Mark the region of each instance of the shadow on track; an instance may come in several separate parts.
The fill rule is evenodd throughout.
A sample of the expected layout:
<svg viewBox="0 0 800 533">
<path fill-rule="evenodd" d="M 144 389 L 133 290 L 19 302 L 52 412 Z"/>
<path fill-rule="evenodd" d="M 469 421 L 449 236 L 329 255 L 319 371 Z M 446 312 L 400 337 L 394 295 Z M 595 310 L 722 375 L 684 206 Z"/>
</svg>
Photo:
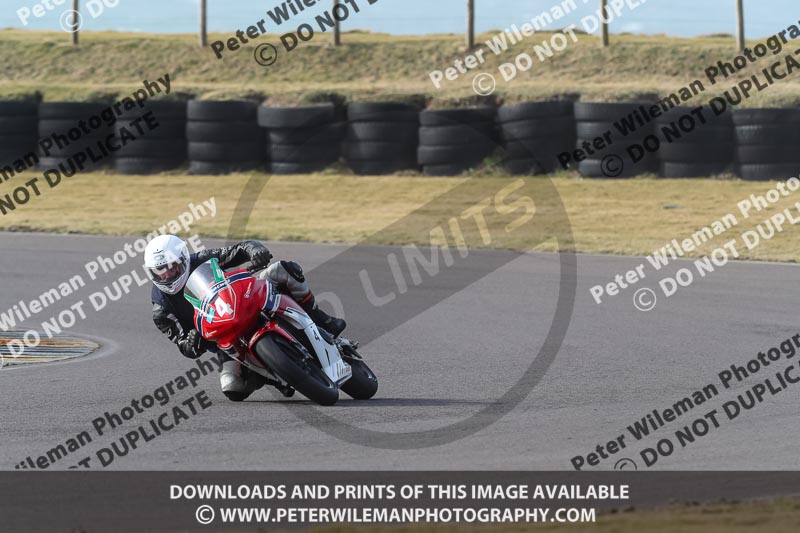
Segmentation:
<svg viewBox="0 0 800 533">
<path fill-rule="evenodd" d="M 427 406 L 434 407 L 461 405 L 491 405 L 497 402 L 485 400 L 433 399 L 435 398 L 383 398 L 360 401 L 351 399 L 343 395 L 337 404 L 331 407 L 423 407 Z M 305 404 L 316 405 L 312 402 L 301 397 L 289 399 L 284 398 L 270 399 L 249 400 L 243 403 L 294 404 Z"/>
</svg>

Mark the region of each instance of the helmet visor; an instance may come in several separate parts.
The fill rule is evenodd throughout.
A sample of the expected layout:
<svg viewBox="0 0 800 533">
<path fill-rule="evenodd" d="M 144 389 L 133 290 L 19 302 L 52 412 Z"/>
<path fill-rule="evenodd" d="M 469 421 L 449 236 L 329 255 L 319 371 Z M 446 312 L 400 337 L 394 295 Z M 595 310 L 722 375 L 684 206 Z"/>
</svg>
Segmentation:
<svg viewBox="0 0 800 533">
<path fill-rule="evenodd" d="M 148 269 L 151 279 L 157 284 L 168 285 L 182 276 L 185 271 L 186 267 L 185 261 L 182 258 L 175 262 L 168 263 L 161 267 L 152 267 Z"/>
</svg>

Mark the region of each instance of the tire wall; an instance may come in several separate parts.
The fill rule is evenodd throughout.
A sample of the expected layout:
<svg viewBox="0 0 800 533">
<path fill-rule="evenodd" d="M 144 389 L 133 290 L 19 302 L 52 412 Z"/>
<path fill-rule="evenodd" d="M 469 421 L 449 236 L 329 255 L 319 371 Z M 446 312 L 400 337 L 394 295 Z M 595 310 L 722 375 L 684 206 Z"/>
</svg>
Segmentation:
<svg viewBox="0 0 800 533">
<path fill-rule="evenodd" d="M 545 101 L 490 107 L 426 110 L 398 102 L 351 103 L 346 109 L 324 104 L 296 107 L 273 107 L 250 101 L 154 101 L 121 114 L 113 127 L 101 127 L 73 142 L 51 148 L 48 155 L 36 146 L 39 139 L 67 132 L 108 106 L 98 103 L 0 101 L 0 167 L 9 165 L 30 153 L 38 154 L 41 169 L 64 163 L 76 152 L 92 146 L 151 110 L 160 126 L 96 164 L 88 163 L 84 171 L 112 167 L 118 174 L 152 174 L 187 167 L 190 174 L 220 174 L 256 170 L 287 175 L 319 171 L 340 162 L 357 174 L 377 175 L 409 170 L 443 176 L 456 175 L 482 165 L 489 156 L 498 155 L 506 171 L 513 175 L 545 174 L 561 170 L 558 154 L 582 149 L 582 161 L 571 160 L 570 167 L 586 177 L 606 178 L 602 160 L 610 155 L 620 156 L 624 169 L 616 179 L 654 173 L 669 178 L 705 177 L 732 171 L 747 181 L 787 178 L 800 166 L 800 151 L 795 149 L 800 141 L 800 109 L 736 109 L 719 117 L 707 112 L 708 121 L 687 134 L 676 125 L 692 111 L 679 106 L 653 119 L 640 122 L 626 135 L 620 134 L 620 123 L 651 102 L 618 103 Z M 634 157 L 625 149 L 632 144 L 642 144 L 647 136 L 659 138 L 660 149 Z M 595 137 L 611 135 L 612 145 L 595 148 Z"/>
<path fill-rule="evenodd" d="M 729 171 L 732 167 L 734 147 L 733 126 L 730 114 L 716 116 L 712 113 L 703 113 L 705 124 L 699 124 L 697 117 L 692 115 L 692 109 L 687 107 L 677 107 L 656 119 L 656 133 L 662 144 L 658 153 L 660 165 L 659 172 L 662 177 L 677 178 L 706 177 Z"/>
<path fill-rule="evenodd" d="M 349 105 L 347 111 L 347 132 L 344 153 L 346 165 L 357 174 L 382 175 L 404 170 L 416 170 L 419 120 L 419 110 L 415 107 L 401 103 L 381 102 L 372 103 L 354 103 Z"/>
<path fill-rule="evenodd" d="M 476 107 L 460 109 L 428 110 L 420 112 L 419 144 L 417 150 L 417 161 L 426 175 L 439 176 L 457 175 L 480 165 L 484 159 L 493 153 L 497 147 L 498 137 L 495 120 L 496 110 L 492 107 Z"/>
<path fill-rule="evenodd" d="M 13 163 L 29 154 L 37 154 L 38 124 L 38 107 L 35 103 L 11 101 L 0 101 L 0 167 L 9 166 L 13 168 Z"/>
<path fill-rule="evenodd" d="M 337 111 L 332 104 L 322 104 L 300 107 L 272 107 L 263 105 L 258 108 L 258 125 L 266 134 L 264 147 L 268 154 L 270 172 L 274 174 L 299 174 L 319 171 L 337 162 L 341 154 L 341 145 L 346 124 L 337 115 Z"/>
<path fill-rule="evenodd" d="M 797 125 L 800 120 L 800 109 L 745 109 L 734 111 L 732 117 L 736 143 L 735 164 L 739 176 L 747 180 L 761 180 L 784 179 L 795 174 L 800 164 L 800 150 L 797 149 L 800 136 Z"/>
<path fill-rule="evenodd" d="M 226 174 L 234 172 L 254 170 L 263 170 L 266 157 L 264 138 L 264 131 L 258 126 L 257 119 L 258 106 L 256 102 L 248 101 L 213 101 L 191 100 L 187 106 L 186 135 L 190 174 Z"/>
<path fill-rule="evenodd" d="M 576 140 L 576 130 L 572 102 L 545 102 L 532 102 L 500 107 L 497 114 L 497 121 L 503 144 L 503 159 L 505 170 L 514 175 L 531 175 L 551 173 L 558 169 L 558 154 L 574 145 Z"/>
<path fill-rule="evenodd" d="M 49 138 L 54 141 L 51 146 L 45 150 L 38 148 L 39 168 L 43 170 L 61 165 L 70 170 L 65 173 L 100 170 L 108 166 L 112 161 L 112 157 L 103 157 L 96 144 L 103 141 L 113 132 L 112 127 L 104 124 L 94 130 L 86 129 L 89 133 L 84 133 L 79 125 L 80 121 L 87 121 L 93 116 L 99 116 L 105 106 L 99 103 L 47 102 L 38 106 L 38 138 Z M 73 164 L 75 154 L 91 150 L 99 160 L 95 162 L 89 161 Z"/>
<path fill-rule="evenodd" d="M 625 148 L 633 144 L 643 144 L 645 139 L 656 131 L 654 123 L 650 122 L 640 123 L 633 118 L 641 106 L 650 105 L 646 102 L 615 103 L 577 102 L 574 109 L 576 123 L 577 143 L 576 148 L 587 151 L 587 158 L 577 163 L 577 169 L 584 176 L 594 178 L 627 178 L 642 174 L 655 173 L 658 167 L 658 156 L 652 153 L 632 154 Z M 618 158 L 610 168 L 605 166 L 609 158 Z M 603 137 L 604 141 L 599 148 L 596 142 L 597 137 Z"/>
<path fill-rule="evenodd" d="M 113 163 L 115 172 L 122 174 L 153 174 L 181 167 L 186 163 L 187 157 L 186 125 L 187 115 L 187 103 L 183 101 L 156 101 L 150 100 L 145 105 L 122 113 L 116 125 L 118 138 L 120 129 L 124 127 L 136 131 L 130 124 L 151 111 L 158 124 L 157 128 L 147 131 L 142 137 L 124 145 L 114 155 Z"/>
</svg>

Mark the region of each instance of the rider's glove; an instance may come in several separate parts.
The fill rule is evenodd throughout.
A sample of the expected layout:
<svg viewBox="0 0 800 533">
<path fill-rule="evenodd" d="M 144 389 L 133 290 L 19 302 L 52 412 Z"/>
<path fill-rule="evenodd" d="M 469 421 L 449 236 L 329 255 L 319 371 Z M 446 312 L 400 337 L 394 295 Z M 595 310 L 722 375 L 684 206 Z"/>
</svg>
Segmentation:
<svg viewBox="0 0 800 533">
<path fill-rule="evenodd" d="M 271 260 L 273 256 L 266 248 L 262 248 L 257 251 L 251 256 L 251 264 L 248 270 L 255 271 L 261 270 L 269 266 Z"/>
<path fill-rule="evenodd" d="M 200 334 L 197 330 L 193 329 L 182 339 L 177 342 L 178 346 L 182 354 L 186 357 L 191 359 L 195 359 L 201 356 L 205 351 L 202 345 L 203 344 L 203 340 Z"/>
</svg>

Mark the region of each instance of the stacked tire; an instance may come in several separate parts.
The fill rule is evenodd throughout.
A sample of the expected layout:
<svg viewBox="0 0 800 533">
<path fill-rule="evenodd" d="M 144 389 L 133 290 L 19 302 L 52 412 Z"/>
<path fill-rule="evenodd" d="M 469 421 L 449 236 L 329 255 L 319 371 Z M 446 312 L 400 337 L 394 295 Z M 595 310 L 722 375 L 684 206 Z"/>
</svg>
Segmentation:
<svg viewBox="0 0 800 533">
<path fill-rule="evenodd" d="M 419 109 L 414 106 L 402 103 L 370 102 L 349 104 L 347 112 L 348 120 L 346 142 L 344 152 L 347 165 L 357 174 L 381 175 L 404 170 L 417 170 L 417 149 L 419 122 Z"/>
<path fill-rule="evenodd" d="M 656 133 L 661 143 L 658 152 L 660 163 L 660 176 L 669 178 L 706 177 L 725 172 L 730 167 L 733 157 L 734 142 L 733 137 L 733 126 L 730 114 L 716 115 L 708 108 L 702 108 L 702 120 L 692 113 L 693 109 L 688 107 L 676 107 L 656 119 Z"/>
<path fill-rule="evenodd" d="M 736 156 L 740 178 L 747 180 L 759 180 L 786 179 L 797 174 L 800 163 L 800 153 L 797 148 L 800 143 L 800 131 L 797 126 L 800 121 L 800 109 L 743 109 L 733 111 L 733 122 L 735 127 L 736 147 Z"/>
<path fill-rule="evenodd" d="M 558 167 L 558 154 L 566 151 L 571 152 L 576 140 L 572 102 L 546 101 L 542 102 L 532 102 L 500 107 L 497 113 L 497 118 L 503 142 L 504 154 L 504 165 L 507 171 L 514 175 L 531 175 L 554 172 Z"/>
<path fill-rule="evenodd" d="M 193 100 L 188 102 L 187 111 L 186 136 L 188 143 L 189 173 L 194 175 L 207 174 L 215 175 L 259 169 L 263 169 L 266 153 L 264 146 L 264 134 L 257 122 L 258 103 L 250 101 L 207 101 Z"/>
<path fill-rule="evenodd" d="M 302 107 L 277 107 L 261 106 L 258 110 L 258 123 L 267 133 L 266 148 L 269 154 L 269 171 L 274 174 L 299 174 L 319 171 L 339 161 L 341 150 L 341 145 L 345 130 L 345 124 L 337 119 L 335 106 L 329 103 Z"/>
<path fill-rule="evenodd" d="M 122 112 L 116 124 L 117 137 L 120 137 L 121 127 L 136 135 L 136 139 L 126 143 L 114 155 L 114 169 L 116 173 L 128 175 L 135 174 L 154 174 L 174 169 L 183 166 L 187 159 L 186 133 L 187 101 L 149 100 L 144 106 Z M 157 125 L 154 129 L 148 129 L 144 117 L 147 113 Z M 138 126 L 143 130 L 143 134 L 139 134 L 138 128 L 133 124 L 138 119 Z"/>
<path fill-rule="evenodd" d="M 23 169 L 14 163 L 21 160 L 23 165 L 27 167 L 35 161 L 32 157 L 25 157 L 31 154 L 36 154 L 36 148 L 38 136 L 38 106 L 36 102 L 18 101 L 0 101 L 0 170 L 6 167 L 12 168 L 13 173 Z"/>
<path fill-rule="evenodd" d="M 493 153 L 497 146 L 497 136 L 495 124 L 496 109 L 492 107 L 478 107 L 473 108 L 438 110 L 426 110 L 420 113 L 418 161 L 426 175 L 439 176 L 453 176 L 480 165 L 484 159 Z"/>
<path fill-rule="evenodd" d="M 627 148 L 633 144 L 642 144 L 645 138 L 654 133 L 654 122 L 649 122 L 643 126 L 637 125 L 636 130 L 623 135 L 615 125 L 628 117 L 642 105 L 648 106 L 653 104 L 640 102 L 628 103 L 612 103 L 578 102 L 574 104 L 577 140 L 576 148 L 586 151 L 587 158 L 579 162 L 577 169 L 583 176 L 593 178 L 626 178 L 646 173 L 655 173 L 658 168 L 658 156 L 647 151 L 641 159 L 629 155 Z M 602 139 L 610 132 L 611 144 L 604 140 L 594 143 L 598 137 Z M 605 144 L 601 149 L 596 147 L 601 144 Z"/>
<path fill-rule="evenodd" d="M 82 172 L 98 170 L 111 164 L 112 152 L 105 153 L 98 145 L 104 143 L 113 132 L 112 127 L 101 116 L 102 111 L 108 107 L 103 104 L 90 102 L 44 102 L 39 105 L 38 121 L 38 133 L 40 138 L 52 140 L 52 146 L 43 150 L 40 145 L 39 154 L 40 158 L 39 167 L 44 170 L 61 166 L 64 172 L 71 176 L 73 172 Z M 75 156 L 80 153 L 84 153 L 76 161 Z"/>
</svg>

